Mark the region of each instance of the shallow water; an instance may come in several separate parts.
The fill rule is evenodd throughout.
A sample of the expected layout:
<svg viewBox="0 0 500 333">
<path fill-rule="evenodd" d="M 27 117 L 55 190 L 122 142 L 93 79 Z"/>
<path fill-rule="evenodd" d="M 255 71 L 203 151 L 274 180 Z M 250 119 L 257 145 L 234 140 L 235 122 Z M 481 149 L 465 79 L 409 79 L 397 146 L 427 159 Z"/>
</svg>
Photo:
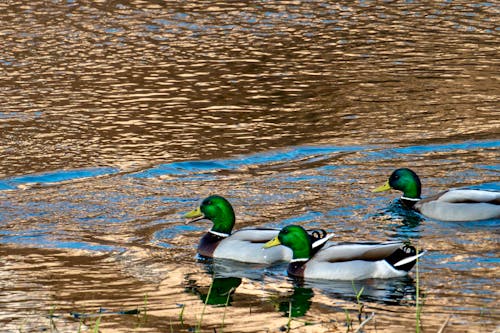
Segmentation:
<svg viewBox="0 0 500 333">
<path fill-rule="evenodd" d="M 277 331 L 286 324 L 291 301 L 294 332 L 346 332 L 346 309 L 356 330 L 359 324 L 355 291 L 362 288 L 363 318 L 375 312 L 365 331 L 412 331 L 415 326 L 415 293 L 425 296 L 421 322 L 426 331 L 437 331 L 446 321 L 446 332 L 489 332 L 498 328 L 499 220 L 464 223 L 442 222 L 403 212 L 393 201 L 398 193 L 371 193 L 396 167 L 409 166 L 422 176 L 424 196 L 451 187 L 469 186 L 500 190 L 498 92 L 498 4 L 439 1 L 429 5 L 416 3 L 327 2 L 160 2 L 12 1 L 0 5 L 0 32 L 3 45 L 0 52 L 0 322 L 7 332 L 35 332 L 52 328 L 70 332 L 92 328 L 99 316 L 101 331 L 187 331 L 201 321 L 206 332 L 223 329 L 232 332 Z M 214 264 L 196 261 L 195 245 L 209 223 L 185 224 L 181 214 L 194 208 L 207 195 L 216 193 L 228 197 L 237 212 L 237 227 L 260 225 L 278 227 L 293 223 L 335 231 L 339 240 L 368 239 L 372 240 L 407 239 L 428 251 L 419 264 L 419 287 L 414 269 L 408 279 L 349 283 L 313 281 L 303 286 L 285 277 L 285 265 L 259 267 L 226 263 Z M 210 284 L 216 287 L 203 308 Z M 139 308 L 140 314 L 122 313 Z"/>
</svg>

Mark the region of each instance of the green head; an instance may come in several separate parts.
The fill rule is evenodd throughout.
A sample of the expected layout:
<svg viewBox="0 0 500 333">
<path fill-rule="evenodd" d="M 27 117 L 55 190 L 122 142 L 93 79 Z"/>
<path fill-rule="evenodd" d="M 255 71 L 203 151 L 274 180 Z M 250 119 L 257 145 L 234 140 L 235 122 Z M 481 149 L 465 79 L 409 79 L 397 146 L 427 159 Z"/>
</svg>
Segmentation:
<svg viewBox="0 0 500 333">
<path fill-rule="evenodd" d="M 310 259 L 312 251 L 312 245 L 310 237 L 304 228 L 300 226 L 294 225 L 284 227 L 279 233 L 278 236 L 274 238 L 265 244 L 263 248 L 267 248 L 279 245 L 283 245 L 288 247 L 292 250 L 293 254 L 293 259 Z"/>
<path fill-rule="evenodd" d="M 235 213 L 230 203 L 224 198 L 215 194 L 204 199 L 198 208 L 184 215 L 187 218 L 192 218 L 186 223 L 189 223 L 203 219 L 207 219 L 213 222 L 213 226 L 210 231 L 213 231 L 228 234 L 230 235 L 235 222 Z"/>
<path fill-rule="evenodd" d="M 421 183 L 419 178 L 417 174 L 413 171 L 407 168 L 401 168 L 394 171 L 389 178 L 389 180 L 383 185 L 372 191 L 375 192 L 379 192 L 388 190 L 392 188 L 403 192 L 404 197 L 411 198 L 420 199 L 421 191 Z"/>
</svg>

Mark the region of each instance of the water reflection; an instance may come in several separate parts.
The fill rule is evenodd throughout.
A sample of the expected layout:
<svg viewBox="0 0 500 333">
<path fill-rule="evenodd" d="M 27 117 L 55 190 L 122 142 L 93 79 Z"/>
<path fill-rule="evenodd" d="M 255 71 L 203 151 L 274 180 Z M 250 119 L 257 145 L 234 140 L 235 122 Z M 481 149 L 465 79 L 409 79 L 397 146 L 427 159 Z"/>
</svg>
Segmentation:
<svg viewBox="0 0 500 333">
<path fill-rule="evenodd" d="M 295 318 L 304 316 L 310 308 L 312 304 L 312 300 L 314 296 L 313 288 L 307 288 L 294 285 L 292 294 L 287 296 L 282 296 L 277 299 L 277 310 L 284 313 L 282 314 L 286 317 L 290 316 Z"/>
<path fill-rule="evenodd" d="M 202 302 L 211 305 L 231 305 L 233 295 L 236 289 L 241 283 L 243 279 L 236 277 L 213 277 L 211 283 L 208 287 L 199 285 L 196 279 L 186 276 L 186 284 L 185 291 L 199 296 Z"/>
<path fill-rule="evenodd" d="M 406 277 L 387 279 L 370 279 L 358 281 L 352 281 L 334 280 L 330 281 L 316 280 L 308 280 L 292 279 L 293 292 L 289 299 L 291 301 L 296 302 L 296 313 L 305 313 L 311 304 L 310 300 L 314 294 L 313 289 L 317 290 L 322 294 L 335 299 L 341 299 L 352 303 L 369 302 L 391 305 L 414 305 L 416 292 L 415 281 L 411 278 L 407 276 Z M 284 307 L 284 302 L 279 308 Z"/>
<path fill-rule="evenodd" d="M 414 229 L 419 226 L 423 219 L 421 215 L 413 210 L 409 209 L 402 203 L 400 199 L 396 199 L 389 204 L 385 211 L 392 216 L 402 218 L 401 223 L 405 225 L 407 228 Z"/>
<path fill-rule="evenodd" d="M 5 45 L 0 61 L 3 72 L 0 121 L 5 128 L 0 135 L 0 148 L 6 153 L 0 166 L 0 175 L 12 176 L 17 174 L 102 165 L 121 167 L 190 159 L 209 159 L 296 145 L 323 143 L 337 144 L 430 142 L 436 140 L 457 141 L 492 137 L 497 130 L 495 63 L 495 7 L 488 3 L 475 4 L 448 2 L 424 3 L 312 2 L 288 3 L 264 2 L 254 6 L 241 2 L 228 2 L 218 5 L 200 1 L 185 3 L 152 3 L 141 1 L 104 5 L 82 2 L 12 1 L 0 7 L 0 28 Z"/>
<path fill-rule="evenodd" d="M 204 265 L 206 272 L 217 278 L 233 277 L 246 278 L 258 281 L 262 280 L 264 273 L 268 266 L 264 264 L 260 264 L 246 263 L 238 261 L 234 261 L 229 259 L 213 258 L 205 258 L 201 256 L 198 256 L 198 262 Z"/>
<path fill-rule="evenodd" d="M 405 208 L 399 199 L 395 199 L 388 204 L 387 207 L 383 208 L 381 213 L 373 214 L 373 217 L 387 219 L 391 222 L 384 225 L 394 232 L 392 236 L 398 239 L 420 239 L 420 226 L 424 219 L 420 214 L 413 210 Z"/>
<path fill-rule="evenodd" d="M 231 305 L 231 295 L 235 293 L 236 288 L 241 284 L 242 278 L 246 278 L 258 281 L 262 281 L 263 277 L 263 271 L 266 266 L 257 264 L 249 264 L 226 259 L 214 258 L 205 258 L 198 255 L 198 262 L 202 264 L 207 275 L 211 276 L 211 282 L 209 286 L 203 286 L 196 278 L 195 274 L 186 276 L 186 291 L 198 295 L 203 302 L 212 305 Z M 203 277 L 198 279 L 203 281 Z"/>
<path fill-rule="evenodd" d="M 312 287 L 321 289 L 322 293 L 331 297 L 343 299 L 352 302 L 358 302 L 357 295 L 360 292 L 359 300 L 366 302 L 373 302 L 381 304 L 396 305 L 414 305 L 416 290 L 415 282 L 410 276 L 390 279 L 370 279 L 359 281 L 335 281 L 327 282 L 318 280 L 305 282 L 304 286 Z"/>
</svg>

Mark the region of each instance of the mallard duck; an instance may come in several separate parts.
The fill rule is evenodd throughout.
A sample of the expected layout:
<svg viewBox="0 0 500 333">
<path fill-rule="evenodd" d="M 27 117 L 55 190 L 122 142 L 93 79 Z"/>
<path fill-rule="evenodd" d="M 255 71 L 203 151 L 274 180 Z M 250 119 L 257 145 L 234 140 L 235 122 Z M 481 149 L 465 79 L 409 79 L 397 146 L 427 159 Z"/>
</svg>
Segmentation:
<svg viewBox="0 0 500 333">
<path fill-rule="evenodd" d="M 290 225 L 280 230 L 279 235 L 262 246 L 266 248 L 283 245 L 290 248 L 293 253 L 293 258 L 288 265 L 288 275 L 310 279 L 345 280 L 361 280 L 371 278 L 387 278 L 398 277 L 406 275 L 414 265 L 416 261 L 424 252 L 417 253 L 415 248 L 398 241 L 378 242 L 329 242 L 314 249 L 306 232 L 301 226 Z"/>
<path fill-rule="evenodd" d="M 271 249 L 266 249 L 262 248 L 262 244 L 277 236 L 281 229 L 267 228 L 245 228 L 232 233 L 232 230 L 235 223 L 235 214 L 231 205 L 225 198 L 216 195 L 212 195 L 203 200 L 200 206 L 196 209 L 186 214 L 185 217 L 192 219 L 185 223 L 189 223 L 203 219 L 207 219 L 213 221 L 213 226 L 201 239 L 198 246 L 198 252 L 201 256 L 211 258 L 224 258 L 249 263 L 255 263 L 270 264 L 282 261 L 290 261 L 292 257 L 292 251 L 285 246 L 281 246 Z M 328 235 L 322 230 L 313 230 L 309 236 L 314 243 L 314 247 L 320 246 L 334 235 Z"/>
<path fill-rule="evenodd" d="M 500 192 L 496 191 L 471 189 L 450 189 L 428 198 L 421 199 L 421 183 L 417 174 L 413 171 L 407 168 L 400 168 L 393 172 L 386 183 L 373 190 L 373 192 L 380 192 L 392 189 L 395 189 L 403 192 L 403 196 L 400 198 L 402 203 L 405 207 L 413 209 L 428 217 L 439 220 L 446 221 L 470 221 L 500 218 Z"/>
</svg>

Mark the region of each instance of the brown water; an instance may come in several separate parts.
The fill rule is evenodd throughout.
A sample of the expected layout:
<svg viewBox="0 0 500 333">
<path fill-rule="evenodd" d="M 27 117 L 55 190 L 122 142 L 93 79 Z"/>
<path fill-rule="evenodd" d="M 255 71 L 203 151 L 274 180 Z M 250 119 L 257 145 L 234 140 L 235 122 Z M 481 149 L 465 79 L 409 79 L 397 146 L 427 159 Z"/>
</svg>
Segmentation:
<svg viewBox="0 0 500 333">
<path fill-rule="evenodd" d="M 404 214 L 391 202 L 398 194 L 373 195 L 369 190 L 384 181 L 393 169 L 409 165 L 422 176 L 425 195 L 450 187 L 467 186 L 500 189 L 499 154 L 500 144 L 498 26 L 499 5 L 495 3 L 435 2 L 431 4 L 379 2 L 259 1 L 255 2 L 71 1 L 12 1 L 0 3 L 0 324 L 8 332 L 92 330 L 102 308 L 101 331 L 187 332 L 199 323 L 206 332 L 277 332 L 286 323 L 289 300 L 299 308 L 293 310 L 295 332 L 346 332 L 346 309 L 356 330 L 359 324 L 352 283 L 312 283 L 300 288 L 284 276 L 285 267 L 214 267 L 195 260 L 195 245 L 209 223 L 185 226 L 181 214 L 195 207 L 203 197 L 216 192 L 229 198 L 238 215 L 237 227 L 259 225 L 280 227 L 292 223 L 335 231 L 340 240 L 367 239 L 408 239 L 429 251 L 420 263 L 419 293 L 425 297 L 421 320 L 424 331 L 435 332 L 446 322 L 445 332 L 490 332 L 500 327 L 498 284 L 499 220 L 470 223 L 446 223 Z M 414 270 L 408 279 L 359 282 L 353 288 L 363 288 L 364 316 L 376 313 L 364 330 L 368 332 L 415 330 L 415 293 L 417 288 Z M 219 284 L 236 288 L 229 300 L 221 287 L 221 296 L 208 302 L 229 306 L 202 305 L 214 270 Z M 139 308 L 139 315 L 120 313 Z"/>
</svg>

